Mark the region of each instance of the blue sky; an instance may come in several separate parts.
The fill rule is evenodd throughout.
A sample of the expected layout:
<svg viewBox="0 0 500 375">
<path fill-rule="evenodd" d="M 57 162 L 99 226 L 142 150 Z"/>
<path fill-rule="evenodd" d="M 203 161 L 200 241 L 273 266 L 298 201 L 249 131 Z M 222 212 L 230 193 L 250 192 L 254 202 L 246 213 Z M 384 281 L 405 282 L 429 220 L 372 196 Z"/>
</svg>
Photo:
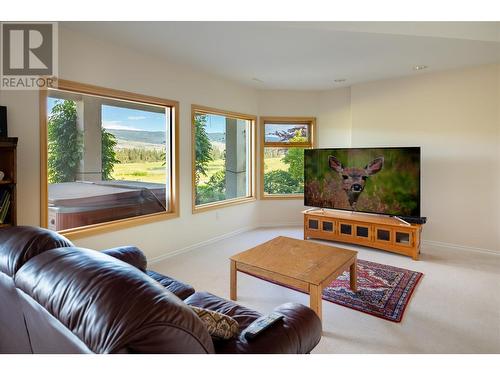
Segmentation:
<svg viewBox="0 0 500 375">
<path fill-rule="evenodd" d="M 226 133 L 226 117 L 224 116 L 212 114 L 207 114 L 206 132 L 209 133 Z"/>
<path fill-rule="evenodd" d="M 226 124 L 224 116 L 214 115 L 208 115 L 207 118 L 207 124 L 206 129 L 207 133 L 225 133 L 226 129 L 225 128 Z"/>
<path fill-rule="evenodd" d="M 165 114 L 126 108 L 103 105 L 102 108 L 102 126 L 107 129 L 146 131 L 160 131 L 165 132 L 166 128 L 166 118 Z M 58 99 L 48 97 L 48 112 L 49 114 Z"/>
<path fill-rule="evenodd" d="M 102 108 L 102 124 L 104 128 L 111 129 L 135 130 L 150 131 L 159 131 L 166 132 L 166 118 L 165 114 L 118 107 L 103 105 Z"/>
</svg>

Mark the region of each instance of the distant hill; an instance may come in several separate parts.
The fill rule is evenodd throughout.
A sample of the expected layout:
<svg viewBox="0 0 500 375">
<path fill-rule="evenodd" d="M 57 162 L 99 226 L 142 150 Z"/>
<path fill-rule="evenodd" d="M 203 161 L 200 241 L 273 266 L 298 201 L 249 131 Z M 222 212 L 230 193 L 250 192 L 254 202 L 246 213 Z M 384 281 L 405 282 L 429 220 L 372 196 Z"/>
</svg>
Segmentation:
<svg viewBox="0 0 500 375">
<path fill-rule="evenodd" d="M 207 135 L 210 141 L 215 142 L 220 142 L 225 143 L 225 139 L 226 137 L 225 133 L 207 133 Z"/>
<path fill-rule="evenodd" d="M 155 132 L 143 131 L 127 130 L 107 129 L 107 131 L 115 136 L 117 140 L 117 147 L 121 149 L 128 148 L 160 149 L 164 147 L 166 132 Z M 223 150 L 225 147 L 225 133 L 207 133 L 208 138 L 212 142 L 214 146 Z"/>
<path fill-rule="evenodd" d="M 123 141 L 133 143 L 139 142 L 153 145 L 163 145 L 165 142 L 166 133 L 158 131 L 155 132 L 143 131 L 125 130 L 107 129 L 108 132 L 112 134 L 116 137 L 118 141 Z"/>
</svg>

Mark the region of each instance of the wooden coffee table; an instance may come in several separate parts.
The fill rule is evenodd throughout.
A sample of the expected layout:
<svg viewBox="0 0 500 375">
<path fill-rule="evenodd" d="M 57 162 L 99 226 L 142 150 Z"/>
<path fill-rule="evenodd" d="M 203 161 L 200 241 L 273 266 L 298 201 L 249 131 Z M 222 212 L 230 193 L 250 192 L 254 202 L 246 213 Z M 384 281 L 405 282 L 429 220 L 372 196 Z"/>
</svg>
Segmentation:
<svg viewBox="0 0 500 375">
<path fill-rule="evenodd" d="M 254 276 L 259 277 L 308 293 L 310 297 L 310 306 L 321 319 L 322 315 L 322 290 L 346 270 L 350 270 L 350 286 L 353 291 L 357 290 L 356 276 L 357 252 L 311 242 L 285 237 L 277 237 L 267 242 L 235 255 L 230 258 L 230 299 L 237 300 L 237 270 Z"/>
</svg>

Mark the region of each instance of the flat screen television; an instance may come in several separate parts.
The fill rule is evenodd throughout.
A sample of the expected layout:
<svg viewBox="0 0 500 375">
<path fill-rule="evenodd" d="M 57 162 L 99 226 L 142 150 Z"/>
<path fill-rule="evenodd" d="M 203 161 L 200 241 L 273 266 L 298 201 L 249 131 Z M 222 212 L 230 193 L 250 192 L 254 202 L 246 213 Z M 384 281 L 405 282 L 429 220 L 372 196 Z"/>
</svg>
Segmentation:
<svg viewBox="0 0 500 375">
<path fill-rule="evenodd" d="M 305 206 L 364 212 L 406 217 L 420 217 L 420 147 L 388 147 L 386 148 L 350 148 L 306 149 L 304 156 L 304 202 Z"/>
</svg>

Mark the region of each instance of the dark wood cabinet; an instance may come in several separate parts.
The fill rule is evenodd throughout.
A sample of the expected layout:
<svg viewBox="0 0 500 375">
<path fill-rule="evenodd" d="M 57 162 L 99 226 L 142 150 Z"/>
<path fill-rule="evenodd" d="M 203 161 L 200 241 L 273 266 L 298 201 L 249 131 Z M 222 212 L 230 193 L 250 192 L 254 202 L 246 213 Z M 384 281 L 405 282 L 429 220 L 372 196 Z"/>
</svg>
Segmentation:
<svg viewBox="0 0 500 375">
<path fill-rule="evenodd" d="M 9 207 L 4 222 L 0 223 L 0 227 L 11 226 L 17 225 L 17 175 L 16 171 L 17 167 L 17 155 L 16 155 L 18 139 L 16 138 L 10 138 L 0 137 L 0 171 L 4 172 L 4 176 L 0 183 L 0 198 L 4 195 L 4 191 L 9 193 Z"/>
</svg>

